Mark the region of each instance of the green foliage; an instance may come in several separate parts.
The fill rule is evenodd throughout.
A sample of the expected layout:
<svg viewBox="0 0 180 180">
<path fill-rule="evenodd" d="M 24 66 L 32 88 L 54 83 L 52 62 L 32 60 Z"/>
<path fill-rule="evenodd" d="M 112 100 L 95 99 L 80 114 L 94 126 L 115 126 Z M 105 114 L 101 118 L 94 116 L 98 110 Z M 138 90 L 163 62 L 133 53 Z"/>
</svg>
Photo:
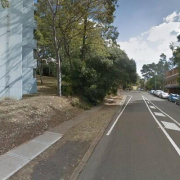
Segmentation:
<svg viewBox="0 0 180 180">
<path fill-rule="evenodd" d="M 85 61 L 81 61 L 81 59 L 73 59 L 73 69 L 70 68 L 68 61 L 63 61 L 62 66 L 63 77 L 63 81 L 65 81 L 71 84 L 73 94 L 83 97 L 84 100 L 93 104 L 99 104 L 109 92 L 116 94 L 118 88 L 120 84 L 125 87 L 132 83 L 136 82 L 136 68 L 134 60 L 129 60 L 126 54 L 119 48 L 109 48 L 107 55 L 90 54 Z"/>
<path fill-rule="evenodd" d="M 56 75 L 56 65 L 54 63 L 50 62 L 51 63 L 43 63 L 43 75 L 46 76 L 55 77 Z"/>
<path fill-rule="evenodd" d="M 179 75 L 180 73 L 180 46 L 175 47 L 173 43 L 170 44 L 170 49 L 171 49 L 173 53 L 173 57 L 170 59 L 171 61 L 170 65 L 173 67 L 178 67 Z M 177 37 L 178 42 L 180 42 L 180 33 Z M 177 80 L 178 80 L 179 85 L 180 87 L 180 75 Z"/>
<path fill-rule="evenodd" d="M 172 66 L 171 60 L 167 61 L 166 59 L 166 55 L 162 53 L 160 56 L 160 59 L 158 63 L 157 64 L 153 63 L 149 64 L 144 64 L 141 71 L 142 75 L 146 80 L 147 81 L 146 86 L 146 87 L 148 90 L 153 89 L 161 89 L 165 90 L 165 75 L 166 71 L 170 70 Z"/>
<path fill-rule="evenodd" d="M 55 50 L 52 38 L 53 34 L 52 26 L 55 26 L 57 34 L 56 36 L 60 52 L 62 77 L 62 93 L 67 96 L 71 95 L 80 97 L 83 102 L 94 104 L 100 103 L 109 92 L 116 94 L 118 88 L 120 84 L 125 87 L 136 82 L 136 65 L 134 60 L 130 60 L 124 51 L 121 50 L 117 45 L 116 40 L 118 36 L 117 28 L 111 25 L 114 19 L 114 12 L 117 4 L 117 0 L 96 0 L 92 1 L 86 0 L 76 1 L 68 0 L 66 1 L 60 0 L 57 8 L 56 15 L 55 24 L 53 24 L 53 16 L 48 6 L 47 0 L 39 0 L 38 11 L 36 15 L 36 19 L 38 23 L 38 29 L 35 35 L 38 41 L 38 46 L 41 52 L 43 58 L 53 57 L 55 60 Z M 107 40 L 111 41 L 112 43 L 108 45 Z M 75 102 L 72 104 L 76 104 L 76 100 Z"/>
<path fill-rule="evenodd" d="M 162 80 L 160 76 L 154 76 L 148 80 L 145 85 L 147 90 L 158 89 L 162 89 L 163 87 L 163 85 Z"/>
<path fill-rule="evenodd" d="M 78 107 L 80 103 L 79 98 L 72 98 L 71 102 L 72 106 L 77 107 Z"/>
<path fill-rule="evenodd" d="M 144 64 L 141 71 L 142 76 L 146 79 L 149 79 L 153 77 L 156 73 L 157 69 L 157 65 L 154 63 L 150 64 Z"/>
<path fill-rule="evenodd" d="M 180 73 L 180 47 L 178 47 L 174 50 L 173 54 L 173 58 L 174 64 L 178 67 L 179 75 Z M 180 77 L 178 77 L 178 82 L 180 87 Z M 180 36 L 177 37 L 180 39 Z"/>
<path fill-rule="evenodd" d="M 178 47 L 174 50 L 173 55 L 173 56 L 174 64 L 175 64 L 179 66 L 180 66 L 180 47 Z"/>
<path fill-rule="evenodd" d="M 177 67 L 179 72 L 179 78 L 178 76 L 177 80 L 180 87 L 180 46 L 176 46 L 175 48 L 174 43 L 171 43 L 170 46 L 171 51 L 172 49 L 173 55 L 171 59 L 171 64 L 174 64 L 171 66 Z M 180 33 L 177 37 L 177 41 L 180 42 Z"/>
<path fill-rule="evenodd" d="M 65 83 L 63 83 L 62 86 L 62 94 L 65 96 L 72 96 L 73 92 L 72 94 L 72 89 L 71 84 Z"/>
<path fill-rule="evenodd" d="M 118 47 L 117 47 L 110 48 L 110 52 L 109 50 L 110 55 L 109 58 L 113 61 L 114 65 L 112 69 L 111 68 L 112 79 L 117 79 L 114 84 L 116 84 L 117 89 L 118 88 L 119 84 L 123 85 L 124 89 L 129 85 L 131 84 L 135 84 L 137 80 L 136 68 L 136 64 L 134 60 L 133 59 L 131 60 L 129 59 L 126 53 L 119 48 Z"/>
<path fill-rule="evenodd" d="M 84 101 L 79 99 L 80 98 L 72 98 L 71 102 L 72 106 L 81 108 L 85 110 L 89 110 L 91 107 L 91 105 Z"/>
</svg>

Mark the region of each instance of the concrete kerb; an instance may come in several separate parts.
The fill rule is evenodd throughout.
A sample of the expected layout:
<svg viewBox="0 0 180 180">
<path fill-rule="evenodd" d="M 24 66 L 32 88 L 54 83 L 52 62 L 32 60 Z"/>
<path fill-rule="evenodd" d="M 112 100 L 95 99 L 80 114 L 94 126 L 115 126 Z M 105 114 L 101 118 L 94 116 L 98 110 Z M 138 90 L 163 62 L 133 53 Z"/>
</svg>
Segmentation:
<svg viewBox="0 0 180 180">
<path fill-rule="evenodd" d="M 112 119 L 98 135 L 90 146 L 86 153 L 83 157 L 79 164 L 75 169 L 72 174 L 70 178 L 70 180 L 77 180 L 78 177 L 81 172 L 85 166 L 92 153 L 94 152 L 96 146 L 104 134 L 106 130 L 114 119 L 114 116 Z M 126 99 L 126 96 L 124 96 L 122 100 L 119 104 L 121 106 L 120 110 L 119 107 L 117 107 L 116 112 L 117 112 L 121 111 L 123 106 Z"/>
</svg>

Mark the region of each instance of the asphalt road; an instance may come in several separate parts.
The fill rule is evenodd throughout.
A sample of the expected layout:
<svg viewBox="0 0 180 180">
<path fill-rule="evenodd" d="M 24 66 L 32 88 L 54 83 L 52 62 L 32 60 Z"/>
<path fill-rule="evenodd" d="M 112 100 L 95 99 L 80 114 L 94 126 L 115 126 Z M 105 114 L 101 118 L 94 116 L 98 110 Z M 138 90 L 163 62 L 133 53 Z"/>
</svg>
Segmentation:
<svg viewBox="0 0 180 180">
<path fill-rule="evenodd" d="M 119 117 L 114 119 L 98 144 L 86 165 L 79 176 L 78 180 L 148 180 L 180 180 L 180 107 L 166 100 L 158 98 L 145 92 L 126 92 L 127 97 L 124 106 L 119 113 Z"/>
</svg>

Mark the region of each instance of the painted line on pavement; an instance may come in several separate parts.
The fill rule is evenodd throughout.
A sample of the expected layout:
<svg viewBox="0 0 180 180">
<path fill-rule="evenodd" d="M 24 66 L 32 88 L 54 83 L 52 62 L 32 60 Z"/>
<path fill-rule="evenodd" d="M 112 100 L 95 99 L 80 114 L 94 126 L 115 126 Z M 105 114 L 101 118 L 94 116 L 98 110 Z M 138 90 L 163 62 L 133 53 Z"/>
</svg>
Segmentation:
<svg viewBox="0 0 180 180">
<path fill-rule="evenodd" d="M 180 128 L 174 123 L 167 122 L 165 121 L 161 121 L 162 125 L 163 124 L 166 129 L 174 130 L 179 131 L 180 131 Z"/>
<path fill-rule="evenodd" d="M 158 112 L 154 112 L 155 115 L 158 116 L 163 117 L 167 117 L 163 114 Z"/>
<path fill-rule="evenodd" d="M 151 109 L 157 109 L 153 106 L 150 106 Z"/>
<path fill-rule="evenodd" d="M 173 121 L 180 126 L 180 123 L 179 123 L 173 118 L 169 115 L 156 106 L 155 104 L 150 101 L 146 98 L 146 97 L 142 96 L 147 100 L 155 107 L 160 111 L 163 113 L 165 114 L 163 115 L 165 115 L 171 119 Z"/>
<path fill-rule="evenodd" d="M 144 97 L 143 95 L 142 97 L 148 109 L 155 121 L 163 132 L 172 145 L 175 149 L 179 156 L 180 156 L 180 149 L 179 148 L 174 141 L 163 127 L 159 121 L 157 119 L 149 107 L 147 103 L 145 98 Z"/>
<path fill-rule="evenodd" d="M 118 121 L 120 117 L 124 111 L 128 104 L 132 98 L 132 96 L 130 96 L 130 98 L 121 112 L 118 116 L 113 124 L 106 135 L 109 136 L 112 131 L 114 127 Z"/>
</svg>

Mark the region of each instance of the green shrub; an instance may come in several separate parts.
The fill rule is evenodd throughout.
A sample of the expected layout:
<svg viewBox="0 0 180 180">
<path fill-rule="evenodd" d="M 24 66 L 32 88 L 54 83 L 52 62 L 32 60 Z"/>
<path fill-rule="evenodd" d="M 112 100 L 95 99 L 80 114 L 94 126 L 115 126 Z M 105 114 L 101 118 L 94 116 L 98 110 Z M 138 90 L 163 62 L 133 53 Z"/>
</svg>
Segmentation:
<svg viewBox="0 0 180 180">
<path fill-rule="evenodd" d="M 72 98 L 71 103 L 71 105 L 75 107 L 79 107 L 80 102 L 78 98 Z"/>
<path fill-rule="evenodd" d="M 72 98 L 71 103 L 72 106 L 81 108 L 85 110 L 89 110 L 91 107 L 92 106 L 88 103 L 82 100 L 80 102 L 79 98 Z"/>
</svg>

